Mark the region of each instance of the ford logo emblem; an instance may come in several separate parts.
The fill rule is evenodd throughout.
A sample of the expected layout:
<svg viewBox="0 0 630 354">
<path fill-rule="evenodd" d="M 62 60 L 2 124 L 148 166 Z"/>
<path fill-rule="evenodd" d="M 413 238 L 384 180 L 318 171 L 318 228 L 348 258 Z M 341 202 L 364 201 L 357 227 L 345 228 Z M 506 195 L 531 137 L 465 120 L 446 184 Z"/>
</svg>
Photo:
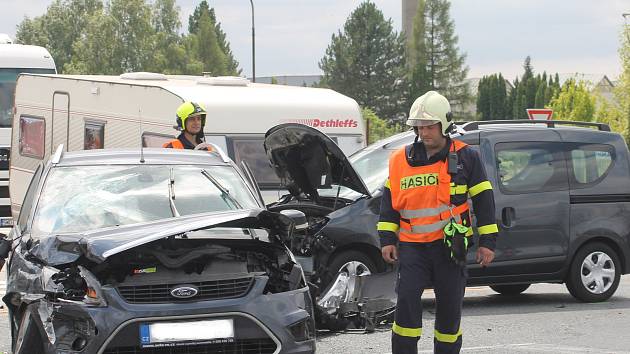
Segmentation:
<svg viewBox="0 0 630 354">
<path fill-rule="evenodd" d="M 191 285 L 182 285 L 174 288 L 170 291 L 170 293 L 173 297 L 183 299 L 194 297 L 199 292 L 197 288 Z"/>
</svg>

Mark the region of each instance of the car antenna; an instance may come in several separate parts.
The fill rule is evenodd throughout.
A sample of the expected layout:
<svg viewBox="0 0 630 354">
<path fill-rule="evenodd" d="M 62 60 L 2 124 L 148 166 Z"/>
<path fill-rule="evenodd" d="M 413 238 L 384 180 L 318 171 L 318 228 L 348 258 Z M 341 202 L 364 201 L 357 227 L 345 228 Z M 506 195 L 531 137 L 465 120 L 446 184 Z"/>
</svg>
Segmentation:
<svg viewBox="0 0 630 354">
<path fill-rule="evenodd" d="M 145 161 L 143 151 L 144 146 L 143 139 L 143 122 L 142 118 L 141 107 L 139 107 L 138 112 L 139 110 L 140 126 L 140 142 L 141 148 L 140 163 L 144 163 Z"/>
</svg>

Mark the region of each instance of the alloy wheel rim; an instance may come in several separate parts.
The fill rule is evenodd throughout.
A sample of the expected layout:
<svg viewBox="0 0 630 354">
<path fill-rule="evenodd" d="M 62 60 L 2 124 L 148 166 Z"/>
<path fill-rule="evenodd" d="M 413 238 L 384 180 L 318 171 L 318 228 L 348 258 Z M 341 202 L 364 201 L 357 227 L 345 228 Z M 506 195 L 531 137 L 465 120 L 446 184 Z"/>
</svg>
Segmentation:
<svg viewBox="0 0 630 354">
<path fill-rule="evenodd" d="M 346 292 L 346 302 L 352 299 L 356 285 L 356 277 L 370 275 L 371 273 L 370 269 L 363 263 L 359 261 L 351 261 L 346 263 L 340 267 L 339 272 L 344 273 L 348 275 L 348 288 L 353 290 Z"/>
<path fill-rule="evenodd" d="M 589 254 L 583 261 L 580 270 L 581 280 L 585 289 L 594 294 L 602 294 L 609 290 L 615 280 L 616 272 L 614 262 L 608 254 L 600 251 L 596 251 Z"/>
</svg>

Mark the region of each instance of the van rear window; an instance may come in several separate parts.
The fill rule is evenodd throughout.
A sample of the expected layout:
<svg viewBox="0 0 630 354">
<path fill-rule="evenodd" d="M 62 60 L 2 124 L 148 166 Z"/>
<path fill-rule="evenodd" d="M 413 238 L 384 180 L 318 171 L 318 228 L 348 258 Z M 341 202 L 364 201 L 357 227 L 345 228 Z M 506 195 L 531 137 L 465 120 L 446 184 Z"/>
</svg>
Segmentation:
<svg viewBox="0 0 630 354">
<path fill-rule="evenodd" d="M 572 169 L 572 174 L 571 183 L 573 188 L 584 188 L 601 181 L 611 168 L 614 160 L 614 148 L 608 145 L 592 144 L 585 144 L 574 148 L 570 152 Z"/>
<path fill-rule="evenodd" d="M 19 151 L 20 155 L 39 159 L 43 159 L 45 148 L 45 122 L 43 118 L 27 116 L 20 116 Z"/>
</svg>

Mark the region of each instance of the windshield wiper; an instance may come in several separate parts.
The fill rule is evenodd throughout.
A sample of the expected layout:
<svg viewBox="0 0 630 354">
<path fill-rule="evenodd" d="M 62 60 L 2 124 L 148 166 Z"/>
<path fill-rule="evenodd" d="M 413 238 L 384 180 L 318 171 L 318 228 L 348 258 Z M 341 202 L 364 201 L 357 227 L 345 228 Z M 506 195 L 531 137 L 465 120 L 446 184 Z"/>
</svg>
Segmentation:
<svg viewBox="0 0 630 354">
<path fill-rule="evenodd" d="M 176 207 L 174 202 L 175 198 L 174 187 L 175 181 L 173 168 L 170 168 L 170 176 L 168 186 L 169 197 L 169 201 L 170 207 L 174 217 L 179 217 L 180 215 Z"/>
<path fill-rule="evenodd" d="M 204 169 L 201 170 L 202 175 L 212 182 L 213 185 L 221 192 L 221 196 L 224 201 L 225 201 L 227 205 L 228 200 L 230 202 L 235 206 L 240 209 L 244 209 L 243 208 L 239 202 L 230 195 L 228 190 L 223 186 L 222 186 L 218 180 L 212 176 L 209 172 Z"/>
</svg>

